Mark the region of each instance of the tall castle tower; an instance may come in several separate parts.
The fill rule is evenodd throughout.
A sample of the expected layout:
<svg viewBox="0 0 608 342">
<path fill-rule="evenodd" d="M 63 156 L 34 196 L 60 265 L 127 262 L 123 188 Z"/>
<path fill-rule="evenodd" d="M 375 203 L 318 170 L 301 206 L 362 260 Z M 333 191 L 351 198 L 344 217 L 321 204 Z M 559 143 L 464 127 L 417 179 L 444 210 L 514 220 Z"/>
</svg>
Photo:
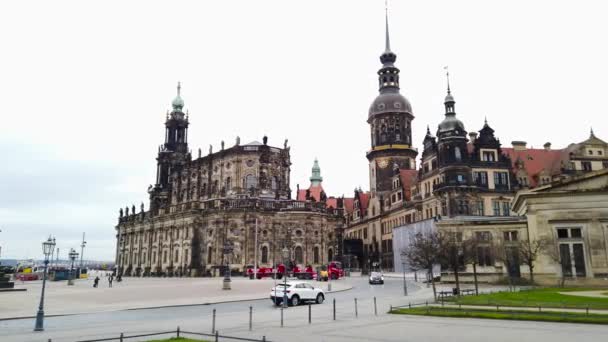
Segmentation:
<svg viewBox="0 0 608 342">
<path fill-rule="evenodd" d="M 415 159 L 418 151 L 411 147 L 412 142 L 411 135 L 411 122 L 414 118 L 410 102 L 400 93 L 399 80 L 399 70 L 394 64 L 396 60 L 396 54 L 391 51 L 390 46 L 388 18 L 386 13 L 386 25 L 385 50 L 380 57 L 382 65 L 378 72 L 379 80 L 379 94 L 370 106 L 368 120 L 371 133 L 371 150 L 366 154 L 369 161 L 370 181 L 370 188 L 373 196 L 391 190 L 392 184 L 391 180 L 394 173 L 394 168 L 407 169 L 415 169 Z"/>
</svg>

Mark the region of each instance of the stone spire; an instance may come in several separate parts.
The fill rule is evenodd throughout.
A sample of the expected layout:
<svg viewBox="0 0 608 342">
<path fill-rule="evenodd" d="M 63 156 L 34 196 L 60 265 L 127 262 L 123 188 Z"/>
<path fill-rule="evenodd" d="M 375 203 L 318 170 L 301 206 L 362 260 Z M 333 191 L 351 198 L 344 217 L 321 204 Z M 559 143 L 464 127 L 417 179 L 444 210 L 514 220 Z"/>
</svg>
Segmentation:
<svg viewBox="0 0 608 342">
<path fill-rule="evenodd" d="M 323 179 L 321 176 L 321 171 L 318 162 L 317 158 L 315 158 L 313 167 L 312 168 L 312 176 L 310 177 L 311 185 L 312 186 L 319 186 L 321 183 Z"/>
</svg>

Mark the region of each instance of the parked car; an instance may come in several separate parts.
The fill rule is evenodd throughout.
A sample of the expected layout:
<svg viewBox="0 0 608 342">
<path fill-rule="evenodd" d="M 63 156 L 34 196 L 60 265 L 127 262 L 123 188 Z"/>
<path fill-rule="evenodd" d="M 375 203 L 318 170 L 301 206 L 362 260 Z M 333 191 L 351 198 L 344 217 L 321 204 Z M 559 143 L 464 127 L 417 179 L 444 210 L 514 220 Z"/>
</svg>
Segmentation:
<svg viewBox="0 0 608 342">
<path fill-rule="evenodd" d="M 270 299 L 277 305 L 281 305 L 285 294 L 287 297 L 287 304 L 291 306 L 296 306 L 303 302 L 312 301 L 318 304 L 322 304 L 325 298 L 324 292 L 321 288 L 317 288 L 306 282 L 294 281 L 290 281 L 286 283 L 281 283 L 272 288 L 270 294 Z"/>
<path fill-rule="evenodd" d="M 30 281 L 37 280 L 39 279 L 38 274 L 32 273 L 21 273 L 17 275 L 16 278 L 17 279 L 21 281 Z"/>
<path fill-rule="evenodd" d="M 328 268 L 329 276 L 330 276 L 332 280 L 337 279 L 344 277 L 344 271 L 341 263 L 336 261 L 333 261 L 328 264 Z"/>
<path fill-rule="evenodd" d="M 369 284 L 384 284 L 384 278 L 382 273 L 378 272 L 371 272 L 370 276 L 369 277 Z"/>
</svg>

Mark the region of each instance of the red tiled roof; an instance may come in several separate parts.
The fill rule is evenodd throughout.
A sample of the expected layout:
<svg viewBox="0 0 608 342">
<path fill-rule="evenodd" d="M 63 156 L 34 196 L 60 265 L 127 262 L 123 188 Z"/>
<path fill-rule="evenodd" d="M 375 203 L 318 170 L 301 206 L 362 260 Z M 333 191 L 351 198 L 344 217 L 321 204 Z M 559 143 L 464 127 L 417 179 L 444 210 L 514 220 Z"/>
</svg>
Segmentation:
<svg viewBox="0 0 608 342">
<path fill-rule="evenodd" d="M 551 176 L 559 173 L 561 168 L 561 162 L 567 158 L 567 152 L 563 150 L 529 149 L 516 150 L 512 148 L 502 148 L 502 152 L 510 157 L 513 164 L 513 171 L 517 172 L 517 160 L 520 159 L 523 161 L 523 165 L 530 178 L 530 187 L 536 187 L 539 180 L 537 176 L 544 170 Z"/>
<path fill-rule="evenodd" d="M 343 198 L 344 208 L 348 213 L 352 213 L 353 211 L 354 198 Z"/>
<path fill-rule="evenodd" d="M 321 198 L 321 193 L 323 189 L 321 185 L 317 185 L 319 186 L 312 186 L 308 189 L 310 192 L 310 197 L 315 199 L 315 201 L 319 202 Z M 297 200 L 300 201 L 306 201 L 306 189 L 300 189 L 298 192 L 297 196 Z"/>
<path fill-rule="evenodd" d="M 370 196 L 369 192 L 365 193 L 361 192 L 359 194 L 359 199 L 360 207 L 362 216 L 364 212 L 365 212 L 368 207 L 369 200 Z"/>
<path fill-rule="evenodd" d="M 332 208 L 337 209 L 337 199 L 335 197 L 331 197 L 327 199 L 326 204 L 326 205 L 328 208 Z"/>
<path fill-rule="evenodd" d="M 402 184 L 403 190 L 404 188 L 404 196 L 406 201 L 412 200 L 411 199 L 411 188 L 415 183 L 417 179 L 418 170 L 406 169 L 400 169 L 400 180 Z"/>
</svg>

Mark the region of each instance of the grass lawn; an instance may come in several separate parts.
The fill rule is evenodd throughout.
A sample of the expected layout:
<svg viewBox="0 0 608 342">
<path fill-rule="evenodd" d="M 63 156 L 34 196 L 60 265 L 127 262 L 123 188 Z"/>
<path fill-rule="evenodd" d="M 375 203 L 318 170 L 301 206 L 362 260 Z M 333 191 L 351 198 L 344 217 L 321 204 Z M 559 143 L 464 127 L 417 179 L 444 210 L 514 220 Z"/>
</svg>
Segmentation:
<svg viewBox="0 0 608 342">
<path fill-rule="evenodd" d="M 544 312 L 540 313 L 533 311 L 493 311 L 489 309 L 466 309 L 433 307 L 427 307 L 421 306 L 410 308 L 395 309 L 390 313 L 397 314 L 422 315 L 427 316 L 466 318 L 502 319 L 515 320 L 540 321 L 554 322 L 577 323 L 604 324 L 608 324 L 608 315 L 591 314 L 587 315 L 583 314 L 559 312 Z"/>
<path fill-rule="evenodd" d="M 151 340 L 146 342 L 209 342 L 206 340 L 202 340 L 185 338 L 181 337 L 172 337 L 172 338 L 157 340 Z"/>
<path fill-rule="evenodd" d="M 519 307 L 547 307 L 562 308 L 560 307 L 573 308 L 608 309 L 608 298 L 601 298 L 577 296 L 560 294 L 559 292 L 594 290 L 598 289 L 564 288 L 543 288 L 539 289 L 526 290 L 518 292 L 503 292 L 487 294 L 482 294 L 478 296 L 465 296 L 457 298 L 448 298 L 448 300 L 465 305 L 495 305 Z"/>
</svg>

